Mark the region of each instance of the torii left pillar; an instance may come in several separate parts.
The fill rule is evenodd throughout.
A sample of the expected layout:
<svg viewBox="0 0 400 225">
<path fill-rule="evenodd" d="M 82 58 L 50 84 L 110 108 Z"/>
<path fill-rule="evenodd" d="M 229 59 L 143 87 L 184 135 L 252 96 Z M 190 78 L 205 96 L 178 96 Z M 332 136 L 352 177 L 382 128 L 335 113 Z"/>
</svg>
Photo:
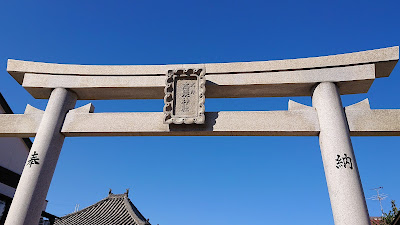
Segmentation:
<svg viewBox="0 0 400 225">
<path fill-rule="evenodd" d="M 69 110 L 74 108 L 78 96 L 73 92 L 64 88 L 57 88 L 52 91 L 45 111 L 39 127 L 18 185 L 4 225 L 33 225 L 39 223 L 42 210 L 61 150 L 65 137 L 61 132 L 61 129 L 66 115 Z"/>
</svg>

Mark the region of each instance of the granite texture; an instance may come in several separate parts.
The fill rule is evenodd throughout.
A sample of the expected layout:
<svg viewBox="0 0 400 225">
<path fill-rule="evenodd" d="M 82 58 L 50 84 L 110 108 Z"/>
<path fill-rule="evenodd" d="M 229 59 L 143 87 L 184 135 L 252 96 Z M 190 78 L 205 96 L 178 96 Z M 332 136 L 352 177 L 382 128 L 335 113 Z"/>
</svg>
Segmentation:
<svg viewBox="0 0 400 225">
<path fill-rule="evenodd" d="M 201 127 L 186 126 L 180 129 L 160 123 L 165 115 L 160 112 L 118 113 L 93 113 L 94 105 L 89 104 L 70 111 L 67 115 L 61 132 L 66 136 L 175 136 L 179 135 L 208 136 L 250 135 L 255 136 L 318 136 L 320 130 L 316 113 L 313 107 L 308 106 L 289 100 L 289 111 L 285 111 L 213 112 L 204 113 L 209 117 Z M 400 109 L 370 109 L 366 99 L 360 103 L 345 107 L 345 112 L 349 127 L 351 136 L 400 136 Z M 27 106 L 28 113 L 22 114 L 0 114 L 0 137 L 35 137 L 43 115 L 43 111 L 37 109 L 32 111 L 31 106 Z"/>
<path fill-rule="evenodd" d="M 381 49 L 352 53 L 319 57 L 259 62 L 226 63 L 206 64 L 166 65 L 126 66 L 112 66 L 76 65 L 41 63 L 15 60 L 9 60 L 7 70 L 33 97 L 41 99 L 49 98 L 52 88 L 62 87 L 70 89 L 78 95 L 78 99 L 164 99 L 165 72 L 178 68 L 203 68 L 207 71 L 206 78 L 207 98 L 265 97 L 288 96 L 311 96 L 310 91 L 312 87 L 321 82 L 337 82 L 340 89 L 340 94 L 347 94 L 364 93 L 368 91 L 374 79 L 380 77 L 389 76 L 399 58 L 399 47 Z"/>
<path fill-rule="evenodd" d="M 5 225 L 25 225 L 36 224 L 40 216 L 41 204 L 45 199 L 65 136 L 114 136 L 213 135 L 263 135 L 283 135 L 288 136 L 319 135 L 322 155 L 335 223 L 342 225 L 369 224 L 368 213 L 350 138 L 351 132 L 363 135 L 370 133 L 384 135 L 400 135 L 399 110 L 370 110 L 366 101 L 349 107 L 344 110 L 340 98 L 341 94 L 367 93 L 375 78 L 389 76 L 399 58 L 399 47 L 394 47 L 361 52 L 309 58 L 259 62 L 226 63 L 187 65 L 109 66 L 65 65 L 12 60 L 8 61 L 7 71 L 35 98 L 50 98 L 45 113 L 28 105 L 24 115 L 0 115 L 0 135 L 13 136 L 36 135 L 35 139 L 6 221 Z M 216 98 L 292 96 L 312 96 L 313 108 L 289 101 L 289 111 L 244 112 L 215 112 L 205 113 L 204 124 L 162 124 L 166 117 L 164 113 L 93 113 L 94 107 L 90 104 L 71 111 L 77 99 L 149 99 L 164 98 L 165 76 L 166 71 L 178 68 L 201 68 L 206 70 L 204 81 L 207 91 L 207 97 Z M 194 107 L 187 104 L 186 91 L 184 87 L 196 84 L 190 80 L 177 81 L 180 97 L 175 95 L 175 100 L 180 100 L 183 104 L 170 110 L 176 115 L 193 119 Z M 198 100 L 201 96 L 201 90 L 193 92 Z M 176 113 L 177 109 L 184 113 Z"/>
<path fill-rule="evenodd" d="M 43 207 L 52 178 L 65 137 L 64 135 L 60 133 L 66 115 L 69 110 L 74 108 L 77 98 L 76 94 L 63 88 L 56 88 L 52 93 L 37 131 L 36 137 L 29 154 L 12 202 L 4 225 L 28 225 L 37 224 L 41 215 Z"/>
<path fill-rule="evenodd" d="M 330 199 L 335 225 L 365 225 L 370 223 L 368 211 L 356 161 L 350 137 L 349 129 L 337 86 L 330 82 L 321 83 L 313 90 L 312 103 L 316 110 L 318 117 L 320 130 L 319 137 L 320 147 Z"/>
<path fill-rule="evenodd" d="M 205 67 L 207 74 L 227 74 L 236 73 L 259 72 L 275 71 L 298 70 L 319 68 L 338 67 L 353 65 L 370 64 L 382 64 L 386 69 L 378 67 L 377 77 L 388 76 L 399 58 L 399 46 L 342 54 L 325 56 L 304 58 L 266 61 L 226 63 L 200 64 L 186 64 L 164 65 L 88 65 L 58 64 L 27 61 L 8 59 L 7 71 L 21 84 L 25 73 L 38 73 L 68 75 L 118 75 L 127 76 L 134 75 L 138 76 L 147 75 L 164 75 L 166 71 L 178 68 L 194 68 Z"/>
<path fill-rule="evenodd" d="M 164 89 L 165 94 L 164 99 L 164 106 L 163 110 L 164 114 L 164 118 L 163 122 L 166 124 L 204 124 L 205 120 L 205 78 L 205 68 L 195 69 L 188 68 L 190 69 L 184 69 L 170 70 L 166 75 L 166 85 Z"/>
<path fill-rule="evenodd" d="M 223 98 L 256 97 L 308 96 L 312 95 L 310 91 L 317 83 L 326 81 L 337 82 L 341 90 L 341 94 L 345 94 L 364 93 L 368 91 L 375 78 L 375 67 L 372 63 L 364 65 L 306 70 L 265 72 L 259 73 L 217 74 L 210 74 L 205 76 L 206 80 L 207 98 Z M 109 99 L 160 99 L 164 98 L 165 76 L 86 76 L 35 74 L 27 73 L 22 85 L 34 98 L 47 99 L 53 88 L 60 87 L 68 88 L 76 93 L 81 100 L 88 99 L 96 100 Z"/>
</svg>

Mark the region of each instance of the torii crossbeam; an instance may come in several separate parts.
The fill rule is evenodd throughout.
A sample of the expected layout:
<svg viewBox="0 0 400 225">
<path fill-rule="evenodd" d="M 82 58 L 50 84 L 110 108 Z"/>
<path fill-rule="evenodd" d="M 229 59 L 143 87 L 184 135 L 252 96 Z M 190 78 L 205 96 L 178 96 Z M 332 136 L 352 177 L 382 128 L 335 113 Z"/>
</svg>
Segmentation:
<svg viewBox="0 0 400 225">
<path fill-rule="evenodd" d="M 337 55 L 310 58 L 257 62 L 202 64 L 127 66 L 79 65 L 68 65 L 9 60 L 7 70 L 33 97 L 40 99 L 50 99 L 44 112 L 28 105 L 24 114 L 16 115 L 0 115 L 0 136 L 35 137 L 35 139 L 6 220 L 6 225 L 27 225 L 36 224 L 39 220 L 43 202 L 46 197 L 62 146 L 65 137 L 84 136 L 288 136 L 319 136 L 321 150 L 335 224 L 369 224 L 369 216 L 352 146 L 350 136 L 400 136 L 400 109 L 380 110 L 370 110 L 368 99 L 343 109 L 340 95 L 362 93 L 367 93 L 375 78 L 388 77 L 399 59 L 399 46 L 381 49 Z M 165 113 L 160 112 L 134 113 L 94 113 L 94 108 L 91 104 L 75 109 L 76 100 L 129 99 L 163 99 L 166 86 L 166 74 L 171 70 L 200 67 L 205 69 L 206 98 L 266 97 L 285 96 L 311 96 L 313 107 L 307 106 L 289 100 L 288 111 L 218 112 L 205 112 L 205 124 L 163 124 Z"/>
</svg>

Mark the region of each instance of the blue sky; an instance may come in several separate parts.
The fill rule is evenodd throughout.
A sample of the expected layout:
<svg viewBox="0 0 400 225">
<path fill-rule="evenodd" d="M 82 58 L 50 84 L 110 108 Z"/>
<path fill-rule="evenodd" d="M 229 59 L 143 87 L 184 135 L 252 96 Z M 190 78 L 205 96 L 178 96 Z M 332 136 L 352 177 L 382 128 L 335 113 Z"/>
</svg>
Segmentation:
<svg viewBox="0 0 400 225">
<path fill-rule="evenodd" d="M 7 58 L 57 63 L 130 65 L 145 64 L 206 63 L 288 59 L 345 53 L 400 45 L 399 1 L 207 1 L 0 1 L 0 91 L 16 113 L 23 113 L 26 103 L 45 110 L 47 100 L 34 100 L 6 71 Z M 114 193 L 122 193 L 130 187 L 130 199 L 153 225 L 242 224 L 333 224 L 329 199 L 317 137 L 90 137 L 66 139 L 47 198 L 49 202 L 47 211 L 59 216 L 72 212 L 78 203 L 82 209 L 107 196 L 108 188 L 112 188 Z M 400 137 L 357 137 L 352 139 L 366 198 L 374 195 L 372 188 L 382 186 L 389 198 L 383 202 L 385 211 L 389 209 L 391 199 L 400 201 L 398 170 Z M 399 93 L 400 71 L 397 65 L 390 77 L 376 80 L 368 93 L 342 97 L 344 107 L 369 97 L 372 109 L 400 108 Z M 286 110 L 288 98 L 252 98 L 248 99 L 206 99 L 206 111 L 241 110 Z M 125 100 L 121 101 L 92 101 L 98 112 L 162 111 L 163 100 Z M 367 200 L 370 215 L 380 216 L 378 201 Z M 297 97 L 291 99 L 310 105 L 311 97 Z M 90 101 L 78 101 L 78 107 Z"/>
</svg>

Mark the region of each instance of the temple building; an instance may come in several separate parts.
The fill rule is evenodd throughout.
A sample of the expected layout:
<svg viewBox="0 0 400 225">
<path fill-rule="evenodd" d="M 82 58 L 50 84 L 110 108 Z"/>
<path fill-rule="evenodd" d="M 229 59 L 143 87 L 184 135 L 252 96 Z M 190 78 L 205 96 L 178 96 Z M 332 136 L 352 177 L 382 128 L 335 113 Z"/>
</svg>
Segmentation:
<svg viewBox="0 0 400 225">
<path fill-rule="evenodd" d="M 20 179 L 21 174 L 25 165 L 30 149 L 32 145 L 32 141 L 28 138 L 10 137 L 1 137 L 0 140 L 0 225 L 3 225 L 4 223 L 16 189 Z M 0 114 L 12 114 L 14 113 L 0 92 Z M 55 216 L 45 212 L 47 201 L 43 203 L 42 217 L 50 218 L 50 221 L 45 219 L 41 218 L 39 224 L 49 224 L 51 220 L 54 220 Z"/>
<path fill-rule="evenodd" d="M 54 224 L 57 225 L 83 225 L 87 224 L 96 225 L 114 224 L 123 225 L 150 225 L 149 220 L 146 220 L 144 217 L 130 200 L 128 197 L 128 191 L 123 194 L 113 194 L 110 189 L 108 196 L 96 203 L 81 210 L 67 215 L 57 219 Z"/>
<path fill-rule="evenodd" d="M 0 225 L 4 224 L 5 219 L 17 186 L 26 160 L 32 143 L 29 138 L 7 137 L 1 137 L 0 140 Z M 0 92 L 0 113 L 9 114 L 13 114 L 13 112 L 7 103 L 4 98 Z"/>
</svg>

